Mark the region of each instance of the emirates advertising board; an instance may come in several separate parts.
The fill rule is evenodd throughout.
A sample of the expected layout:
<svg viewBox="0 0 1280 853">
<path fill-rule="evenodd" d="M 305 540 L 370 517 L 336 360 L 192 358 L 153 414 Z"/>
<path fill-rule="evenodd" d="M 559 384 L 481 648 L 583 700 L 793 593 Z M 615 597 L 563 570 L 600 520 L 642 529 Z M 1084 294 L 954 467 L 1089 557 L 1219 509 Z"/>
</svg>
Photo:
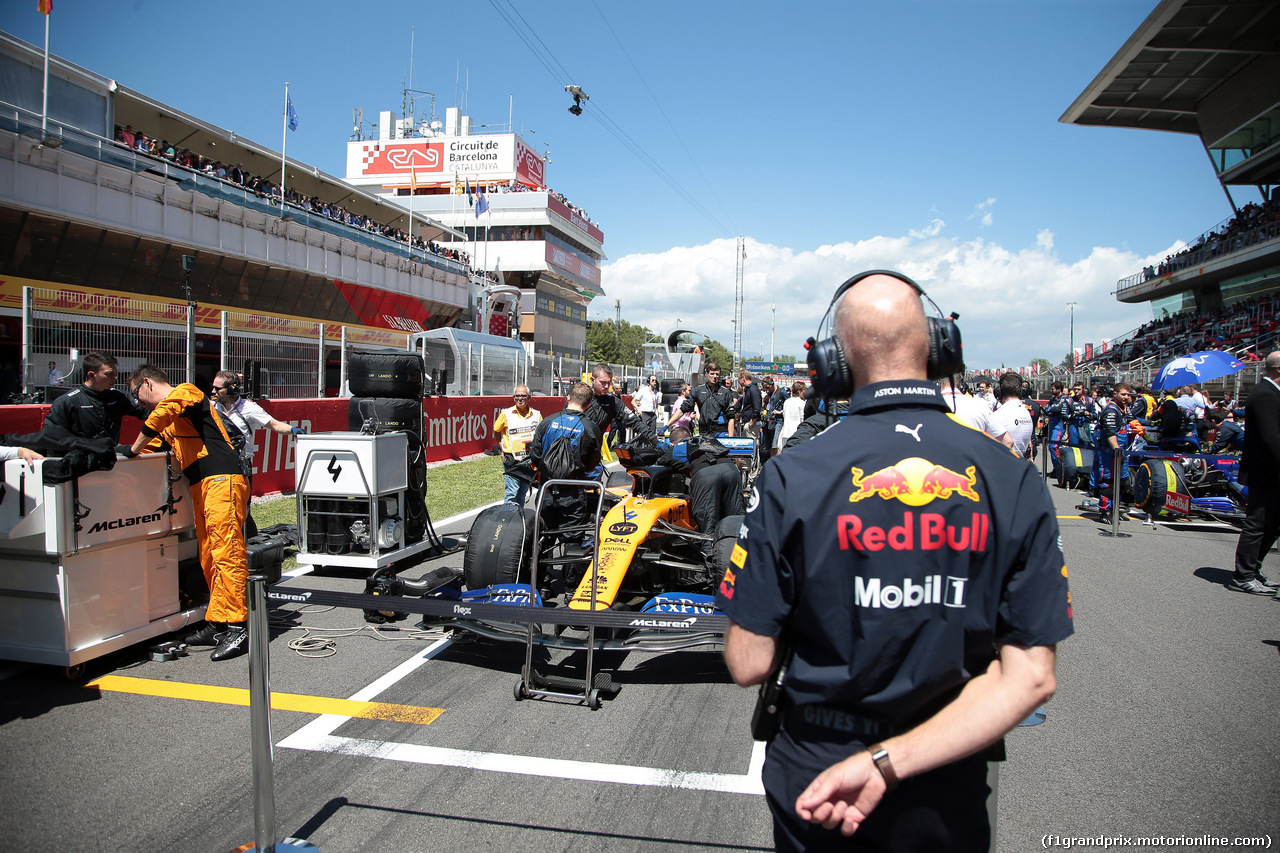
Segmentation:
<svg viewBox="0 0 1280 853">
<path fill-rule="evenodd" d="M 545 162 L 518 136 L 511 133 L 487 136 L 443 137 L 397 140 L 375 140 L 353 141 L 348 144 L 347 180 L 355 184 L 393 186 L 453 184 L 455 180 L 478 182 L 515 180 L 532 188 L 545 186 Z"/>
</svg>

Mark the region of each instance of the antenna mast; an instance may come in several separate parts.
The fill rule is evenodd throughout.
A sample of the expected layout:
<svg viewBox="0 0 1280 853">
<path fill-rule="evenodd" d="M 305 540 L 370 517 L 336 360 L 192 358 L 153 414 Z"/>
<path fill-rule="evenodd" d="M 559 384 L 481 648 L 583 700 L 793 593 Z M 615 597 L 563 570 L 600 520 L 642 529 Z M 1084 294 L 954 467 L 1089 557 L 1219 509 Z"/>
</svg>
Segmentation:
<svg viewBox="0 0 1280 853">
<path fill-rule="evenodd" d="M 743 328 L 742 318 L 743 314 L 744 288 L 744 270 L 746 254 L 745 249 L 745 238 L 740 236 L 737 240 L 736 253 L 736 279 L 735 286 L 733 355 L 736 368 L 741 366 L 741 352 Z"/>
</svg>

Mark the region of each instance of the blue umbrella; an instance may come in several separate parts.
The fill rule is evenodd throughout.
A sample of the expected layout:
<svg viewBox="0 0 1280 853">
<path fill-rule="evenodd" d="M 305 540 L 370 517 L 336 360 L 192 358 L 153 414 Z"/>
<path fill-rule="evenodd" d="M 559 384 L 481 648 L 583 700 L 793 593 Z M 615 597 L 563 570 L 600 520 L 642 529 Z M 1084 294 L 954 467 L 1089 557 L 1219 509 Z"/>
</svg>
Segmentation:
<svg viewBox="0 0 1280 853">
<path fill-rule="evenodd" d="M 1203 382 L 1236 373 L 1246 366 L 1243 362 L 1223 351 L 1211 350 L 1194 353 L 1177 358 L 1164 365 L 1152 385 L 1153 389 L 1159 391 L 1184 385 L 1197 385 Z"/>
</svg>

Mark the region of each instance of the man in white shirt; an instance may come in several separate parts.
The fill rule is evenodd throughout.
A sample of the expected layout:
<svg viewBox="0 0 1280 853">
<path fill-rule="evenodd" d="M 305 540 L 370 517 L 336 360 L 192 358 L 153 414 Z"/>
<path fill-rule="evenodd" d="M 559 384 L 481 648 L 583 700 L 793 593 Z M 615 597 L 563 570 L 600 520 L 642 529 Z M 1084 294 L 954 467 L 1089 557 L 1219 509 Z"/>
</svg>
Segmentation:
<svg viewBox="0 0 1280 853">
<path fill-rule="evenodd" d="M 636 409 L 640 413 L 642 420 L 650 430 L 655 429 L 658 410 L 660 402 L 660 384 L 656 375 L 650 375 L 646 383 L 638 388 L 633 396 L 633 403 Z"/>
<path fill-rule="evenodd" d="M 294 427 L 273 417 L 255 402 L 241 396 L 239 376 L 235 372 L 224 370 L 215 375 L 211 388 L 211 395 L 216 411 L 243 436 L 242 444 L 233 433 L 232 442 L 240 453 L 244 474 L 252 489 L 253 460 L 256 450 L 254 439 L 254 429 L 265 427 L 277 433 L 297 435 L 307 432 L 300 427 Z M 246 509 L 246 536 L 251 537 L 257 533 L 257 527 Z"/>
<path fill-rule="evenodd" d="M 49 370 L 46 379 L 46 385 L 55 386 L 60 386 L 64 379 L 64 374 L 57 368 L 55 360 L 48 363 Z"/>
<path fill-rule="evenodd" d="M 949 377 L 943 377 L 939 382 L 943 398 L 950 410 L 961 420 L 970 426 L 984 432 L 988 431 L 988 423 L 990 412 L 985 403 L 970 396 L 959 392 L 953 388 Z"/>
<path fill-rule="evenodd" d="M 999 405 L 991 389 L 990 383 L 985 380 L 978 381 L 978 392 L 975 399 L 987 406 L 988 411 L 994 411 Z"/>
<path fill-rule="evenodd" d="M 1026 457 L 1029 451 L 1034 429 L 1033 417 L 1021 400 L 1022 379 L 1016 372 L 1010 371 L 1000 377 L 999 384 L 1001 403 L 988 419 L 988 433 L 1020 455 Z"/>
</svg>

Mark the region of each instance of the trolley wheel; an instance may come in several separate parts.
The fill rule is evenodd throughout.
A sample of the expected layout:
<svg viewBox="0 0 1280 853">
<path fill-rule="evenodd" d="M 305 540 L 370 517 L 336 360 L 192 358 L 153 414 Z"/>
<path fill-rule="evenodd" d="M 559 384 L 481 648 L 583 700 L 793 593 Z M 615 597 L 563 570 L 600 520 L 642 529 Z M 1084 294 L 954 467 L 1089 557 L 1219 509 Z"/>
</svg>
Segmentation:
<svg viewBox="0 0 1280 853">
<path fill-rule="evenodd" d="M 599 689 L 592 688 L 588 693 L 587 698 L 587 707 L 593 711 L 598 710 L 602 707 L 602 701 Z"/>
<path fill-rule="evenodd" d="M 513 694 L 516 701 L 521 701 L 528 696 L 524 679 L 522 677 L 514 686 Z"/>
<path fill-rule="evenodd" d="M 85 663 L 81 663 L 69 666 L 64 668 L 63 673 L 66 679 L 71 680 L 79 680 L 84 676 L 85 670 Z"/>
</svg>

